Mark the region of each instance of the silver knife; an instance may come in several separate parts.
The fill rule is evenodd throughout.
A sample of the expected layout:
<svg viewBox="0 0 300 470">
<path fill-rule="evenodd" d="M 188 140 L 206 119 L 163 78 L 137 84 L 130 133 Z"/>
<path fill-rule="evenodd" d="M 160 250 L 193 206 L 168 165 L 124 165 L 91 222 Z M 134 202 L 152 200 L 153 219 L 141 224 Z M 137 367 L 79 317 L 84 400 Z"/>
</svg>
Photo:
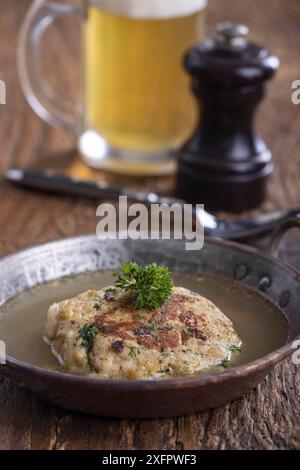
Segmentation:
<svg viewBox="0 0 300 470">
<path fill-rule="evenodd" d="M 247 238 L 251 236 L 267 233 L 273 230 L 277 225 L 288 217 L 297 216 L 300 214 L 300 208 L 265 213 L 261 213 L 254 217 L 249 219 L 230 219 L 222 220 L 202 209 L 197 209 L 195 205 L 192 206 L 179 199 L 162 197 L 155 193 L 130 192 L 119 186 L 112 186 L 108 183 L 103 181 L 85 181 L 69 177 L 56 174 L 52 170 L 43 171 L 16 169 L 11 169 L 6 171 L 5 176 L 7 180 L 21 186 L 33 189 L 61 194 L 71 195 L 85 197 L 98 200 L 103 198 L 112 199 L 117 199 L 121 196 L 126 196 L 129 200 L 143 203 L 147 205 L 164 203 L 170 206 L 175 203 L 180 204 L 184 210 L 191 210 L 198 221 L 204 227 L 206 235 L 213 236 L 218 238 L 236 240 Z"/>
</svg>

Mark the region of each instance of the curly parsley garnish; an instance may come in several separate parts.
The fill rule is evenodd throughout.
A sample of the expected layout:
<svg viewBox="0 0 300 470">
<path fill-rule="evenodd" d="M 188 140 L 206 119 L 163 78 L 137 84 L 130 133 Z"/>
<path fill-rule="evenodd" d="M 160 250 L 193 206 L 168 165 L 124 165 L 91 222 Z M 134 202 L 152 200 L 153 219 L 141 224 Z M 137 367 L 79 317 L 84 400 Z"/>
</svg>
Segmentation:
<svg viewBox="0 0 300 470">
<path fill-rule="evenodd" d="M 164 374 L 169 374 L 171 373 L 171 369 L 168 367 L 164 368 L 162 368 L 157 371 L 157 373 Z"/>
<path fill-rule="evenodd" d="M 242 347 L 234 344 L 228 344 L 227 346 L 228 350 L 230 350 L 232 352 L 240 352 L 242 348 L 240 348 Z"/>
<path fill-rule="evenodd" d="M 166 326 L 162 327 L 157 327 L 156 330 L 158 333 L 172 331 L 173 329 L 173 327 L 171 326 Z"/>
<path fill-rule="evenodd" d="M 140 352 L 138 348 L 134 346 L 132 346 L 131 348 L 130 346 L 129 356 L 132 358 L 136 357 Z"/>
<path fill-rule="evenodd" d="M 87 356 L 93 348 L 94 344 L 94 341 L 98 331 L 96 326 L 94 323 L 90 323 L 85 325 L 81 328 L 78 329 L 78 339 L 80 342 L 80 346 L 81 346 L 86 350 Z"/>
<path fill-rule="evenodd" d="M 115 286 L 129 292 L 134 292 L 136 295 L 134 302 L 134 307 L 138 309 L 154 309 L 163 305 L 171 294 L 173 283 L 168 269 L 157 265 L 156 263 L 152 263 L 146 266 L 139 266 L 133 262 L 126 262 L 121 265 L 121 272 L 115 273 L 116 281 Z"/>
<path fill-rule="evenodd" d="M 104 297 L 106 300 L 110 300 L 110 301 L 115 299 L 116 294 L 117 290 L 116 288 L 109 288 L 104 291 Z"/>
<path fill-rule="evenodd" d="M 223 368 L 228 368 L 230 366 L 230 362 L 229 359 L 225 358 L 221 361 L 220 366 Z"/>
<path fill-rule="evenodd" d="M 184 333 L 186 333 L 188 335 L 192 335 L 194 332 L 194 328 L 190 327 L 185 328 L 183 329 Z"/>
</svg>

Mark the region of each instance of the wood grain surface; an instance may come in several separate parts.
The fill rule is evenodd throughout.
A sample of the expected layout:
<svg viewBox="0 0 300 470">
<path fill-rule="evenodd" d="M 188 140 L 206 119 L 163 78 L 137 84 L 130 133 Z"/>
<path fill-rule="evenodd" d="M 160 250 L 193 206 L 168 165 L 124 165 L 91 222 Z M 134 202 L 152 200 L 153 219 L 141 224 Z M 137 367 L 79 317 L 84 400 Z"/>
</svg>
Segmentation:
<svg viewBox="0 0 300 470">
<path fill-rule="evenodd" d="M 300 372 L 288 360 L 278 366 L 257 389 L 231 404 L 193 416 L 151 421 L 123 421 L 93 418 L 71 413 L 44 403 L 25 391 L 18 389 L 7 379 L 0 377 L 0 449 L 244 449 L 300 449 Z M 268 47 L 282 59 L 280 72 L 268 89 L 268 97 L 261 108 L 257 124 L 261 133 L 274 151 L 275 170 L 269 185 L 269 196 L 265 209 L 300 205 L 300 107 L 291 104 L 291 82 L 300 78 L 300 3 L 296 0 L 209 0 L 207 22 L 209 32 L 217 22 L 226 20 L 246 22 L 251 30 L 252 39 Z M 17 34 L 26 11 L 31 2 L 27 0 L 1 0 L 0 31 L 0 79 L 7 83 L 7 105 L 0 105 L 0 161 L 1 175 L 8 166 L 50 167 L 83 177 L 97 175 L 83 165 L 76 154 L 74 138 L 59 130 L 52 129 L 36 117 L 25 101 L 18 82 L 16 67 Z M 94 232 L 96 224 L 95 203 L 70 197 L 61 198 L 14 188 L 1 181 L 0 188 L 0 256 L 4 255 L 26 246 L 68 236 Z M 67 89 L 71 99 L 78 94 L 78 60 L 79 28 L 71 20 L 52 28 L 49 32 L 43 66 L 47 75 L 58 91 Z M 282 246 L 281 255 L 287 260 L 300 268 L 299 234 L 292 231 Z M 167 189 L 173 182 L 168 177 L 165 181 L 151 179 L 141 182 L 144 188 Z"/>
</svg>

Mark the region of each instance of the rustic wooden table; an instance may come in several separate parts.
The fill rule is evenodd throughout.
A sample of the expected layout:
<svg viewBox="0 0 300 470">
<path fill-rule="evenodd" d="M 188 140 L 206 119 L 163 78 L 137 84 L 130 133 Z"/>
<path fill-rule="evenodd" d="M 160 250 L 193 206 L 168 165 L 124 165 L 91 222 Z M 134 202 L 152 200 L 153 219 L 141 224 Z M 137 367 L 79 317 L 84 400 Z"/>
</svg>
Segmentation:
<svg viewBox="0 0 300 470">
<path fill-rule="evenodd" d="M 27 392 L 16 388 L 8 379 L 0 378 L 0 449 L 258 449 L 300 449 L 300 374 L 289 360 L 277 367 L 257 389 L 231 404 L 193 416 L 151 421 L 123 421 L 94 418 L 71 413 L 42 402 Z M 297 0 L 209 0 L 208 25 L 210 30 L 219 21 L 228 20 L 246 22 L 251 29 L 253 39 L 267 46 L 281 58 L 282 65 L 279 73 L 269 90 L 269 98 L 262 107 L 258 123 L 261 132 L 274 150 L 275 170 L 269 185 L 269 198 L 264 208 L 295 206 L 300 203 L 299 171 L 300 165 L 300 108 L 291 103 L 291 82 L 300 78 L 299 48 L 300 40 L 300 6 Z M 67 169 L 69 173 L 81 176 L 94 175 L 79 161 L 74 149 L 75 143 L 73 138 L 61 131 L 52 129 L 37 118 L 25 102 L 18 83 L 15 61 L 17 32 L 31 0 L 2 0 L 0 20 L 0 78 L 7 83 L 7 105 L 0 105 L 0 125 L 1 173 L 8 167 L 19 166 L 37 167 L 44 166 Z M 0 255 L 4 255 L 26 246 L 68 236 L 94 232 L 96 224 L 95 203 L 69 197 L 63 198 L 17 189 L 1 181 L 0 190 Z M 57 27 L 48 42 L 49 50 L 45 60 L 49 78 L 54 80 L 57 70 L 61 70 L 62 87 L 72 95 L 76 94 L 78 76 L 75 72 L 77 59 L 78 29 L 70 20 L 61 28 Z M 297 244 L 297 233 L 291 233 L 282 250 L 282 256 L 300 268 L 300 250 Z M 156 183 L 158 189 L 170 181 Z M 143 182 L 152 187 L 154 181 Z M 55 59 L 55 68 L 49 66 Z"/>
</svg>

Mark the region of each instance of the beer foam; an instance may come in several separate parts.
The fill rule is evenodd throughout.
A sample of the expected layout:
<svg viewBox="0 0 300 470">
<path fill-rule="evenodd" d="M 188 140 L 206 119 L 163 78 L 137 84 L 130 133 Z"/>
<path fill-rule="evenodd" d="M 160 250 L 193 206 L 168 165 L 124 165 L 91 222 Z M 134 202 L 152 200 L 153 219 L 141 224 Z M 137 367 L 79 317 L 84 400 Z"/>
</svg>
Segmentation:
<svg viewBox="0 0 300 470">
<path fill-rule="evenodd" d="M 160 19 L 187 16 L 197 12 L 204 8 L 206 6 L 207 0 L 92 0 L 89 2 L 99 8 L 112 13 L 133 18 L 148 19 L 146 18 Z"/>
</svg>

